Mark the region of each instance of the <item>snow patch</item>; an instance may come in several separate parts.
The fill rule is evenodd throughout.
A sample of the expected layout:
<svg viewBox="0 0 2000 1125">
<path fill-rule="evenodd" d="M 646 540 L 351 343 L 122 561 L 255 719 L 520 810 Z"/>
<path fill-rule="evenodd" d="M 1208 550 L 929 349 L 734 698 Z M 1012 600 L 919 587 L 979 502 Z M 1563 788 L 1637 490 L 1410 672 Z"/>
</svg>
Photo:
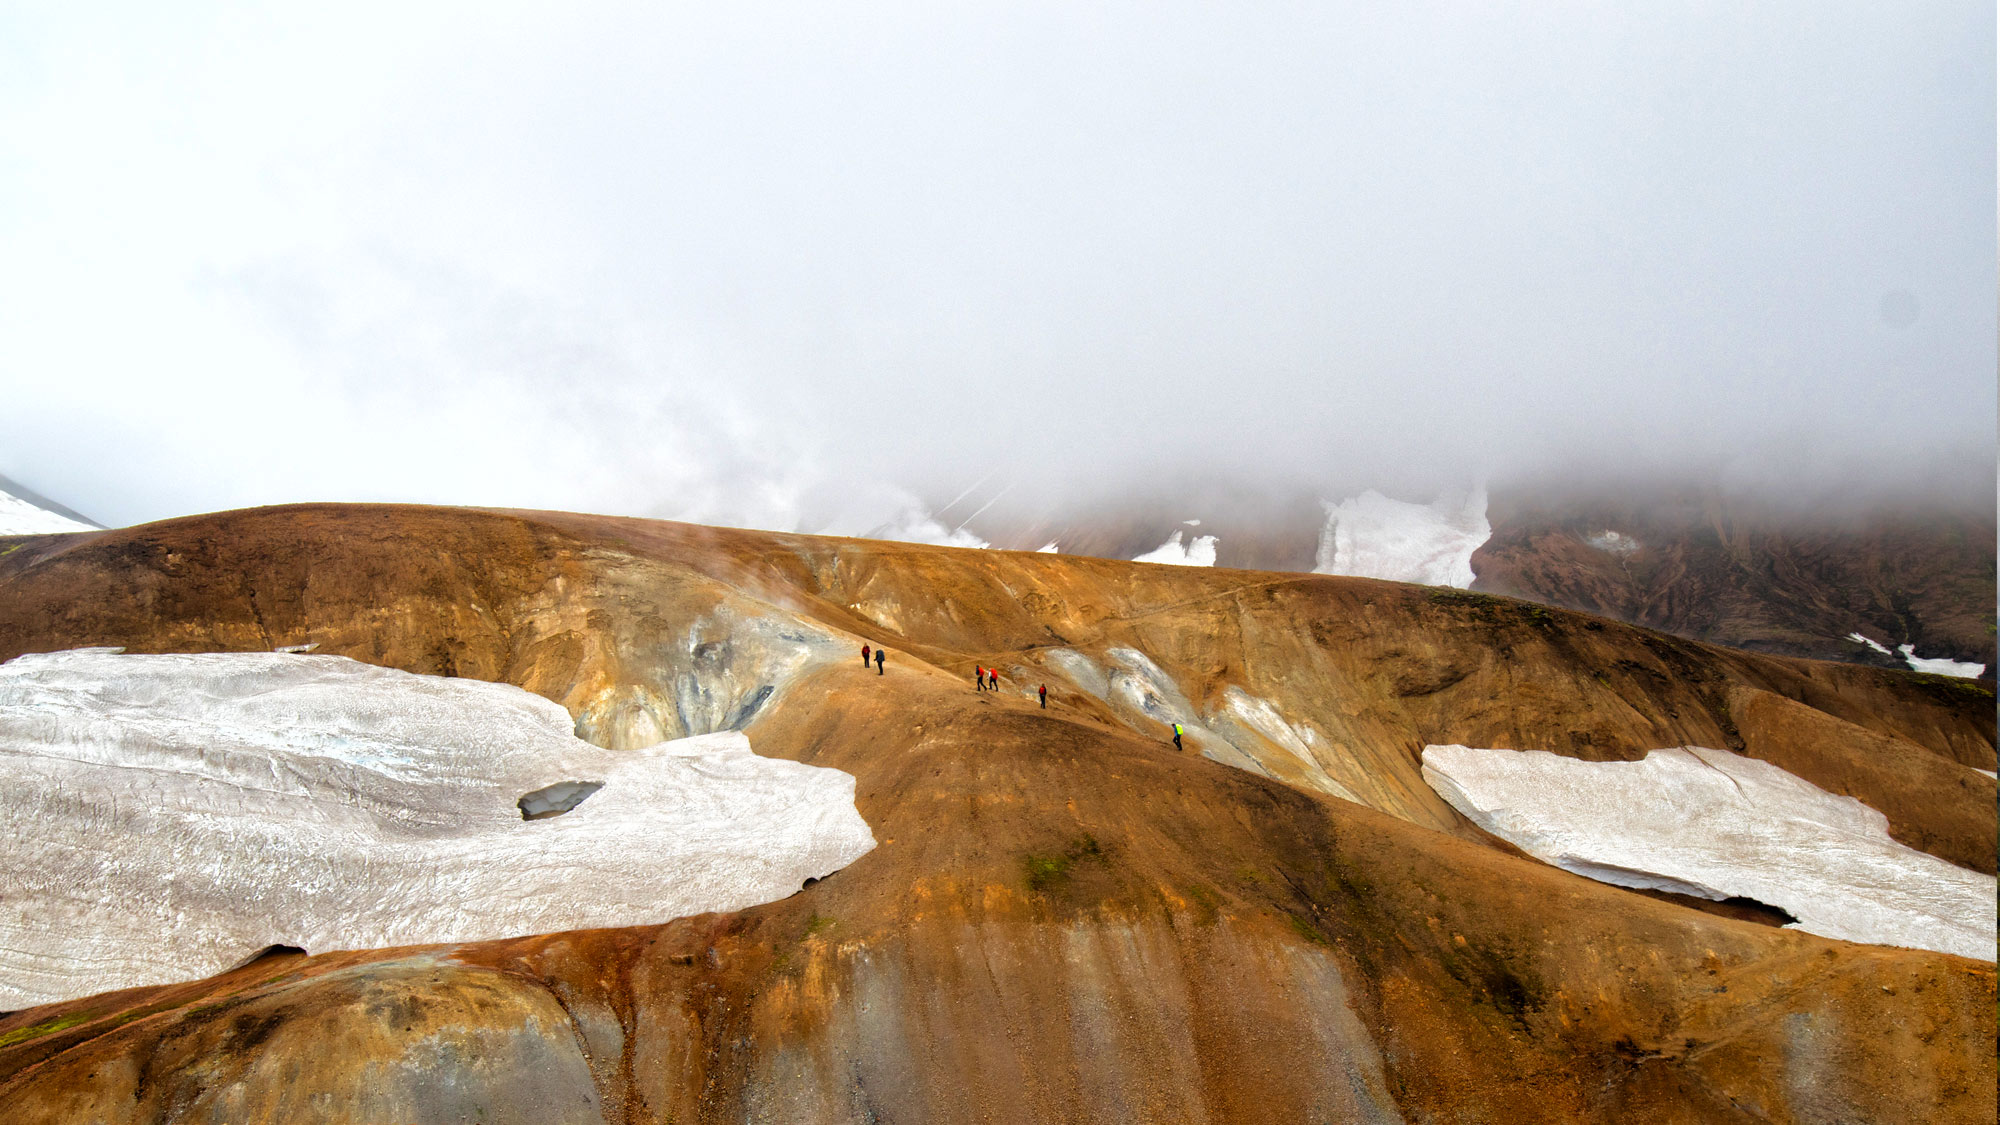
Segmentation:
<svg viewBox="0 0 2000 1125">
<path fill-rule="evenodd" d="M 1215 564 L 1218 540 L 1216 536 L 1200 536 L 1183 546 L 1181 531 L 1175 530 L 1165 543 L 1151 552 L 1135 557 L 1132 561 L 1188 566 L 1211 567 Z"/>
<path fill-rule="evenodd" d="M 642 925 L 776 900 L 868 853 L 875 840 L 854 806 L 854 778 L 842 772 L 754 755 L 744 734 L 726 731 L 620 752 L 578 740 L 565 708 L 511 685 L 403 673 L 337 657 L 282 654 L 129 655 L 80 650 L 20 657 L 0 667 L 0 844 L 0 1010 L 213 975 L 274 944 L 313 951 L 472 941 L 583 928 Z"/>
<path fill-rule="evenodd" d="M 1322 502 L 1328 518 L 1320 536 L 1315 573 L 1353 576 L 1469 588 L 1474 578 L 1470 557 L 1491 535 L 1485 487 L 1480 486 L 1461 496 L 1448 494 L 1427 505 L 1394 500 L 1372 490 L 1340 502 Z"/>
<path fill-rule="evenodd" d="M 1036 553 L 1058 553 L 1058 542 L 1053 540 L 1037 549 Z"/>
<path fill-rule="evenodd" d="M 1948 658 L 1926 658 L 1916 655 L 1913 644 L 1901 644 L 1894 653 L 1884 645 L 1858 632 L 1846 634 L 1847 639 L 1860 643 L 1885 656 L 1900 656 L 1910 668 L 1918 672 L 1964 678 L 1977 678 L 1985 673 L 1986 665 L 1982 663 L 1956 661 Z"/>
<path fill-rule="evenodd" d="M 1769 763 L 1699 746 L 1654 750 L 1640 762 L 1589 762 L 1545 752 L 1432 745 L 1423 751 L 1423 776 L 1433 789 L 1473 822 L 1553 865 L 1612 884 L 1674 891 L 1717 900 L 1742 896 L 1783 909 L 1799 920 L 1790 927 L 1842 940 L 1928 949 L 1991 961 L 1995 958 L 1995 880 L 1893 841 L 1883 814 L 1850 797 L 1833 795 Z"/>
<path fill-rule="evenodd" d="M 1858 632 L 1853 632 L 1847 635 L 1848 639 L 1864 645 L 1885 656 L 1891 656 L 1895 655 L 1887 647 Z"/>
<path fill-rule="evenodd" d="M 31 535 L 95 531 L 99 529 L 91 525 L 57 514 L 0 489 L 0 536 Z"/>
<path fill-rule="evenodd" d="M 1919 672 L 1963 678 L 1976 678 L 1983 674 L 1986 667 L 1984 663 L 1961 662 L 1945 658 L 1923 658 L 1916 655 L 1912 644 L 1901 644 L 1897 649 L 1911 668 Z"/>
</svg>

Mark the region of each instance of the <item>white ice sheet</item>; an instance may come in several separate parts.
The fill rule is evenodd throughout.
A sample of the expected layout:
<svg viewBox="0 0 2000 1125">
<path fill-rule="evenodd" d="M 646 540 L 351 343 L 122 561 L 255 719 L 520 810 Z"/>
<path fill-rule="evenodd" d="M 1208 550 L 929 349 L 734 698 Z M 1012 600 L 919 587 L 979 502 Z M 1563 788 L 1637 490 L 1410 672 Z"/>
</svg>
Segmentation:
<svg viewBox="0 0 2000 1125">
<path fill-rule="evenodd" d="M 563 707 L 510 685 L 415 675 L 335 657 L 275 653 L 144 656 L 89 650 L 21 657 L 0 666 L 0 887 L 0 1009 L 13 1009 L 112 989 L 206 977 L 277 943 L 311 951 L 470 941 L 581 928 L 638 925 L 776 900 L 864 855 L 875 843 L 854 805 L 854 779 L 844 772 L 755 756 L 741 732 L 702 735 L 634 751 L 608 751 L 577 739 Z M 573 780 L 603 784 L 569 813 L 526 822 L 516 803 L 533 791 Z"/>
<path fill-rule="evenodd" d="M 1995 959 L 1995 879 L 1907 847 L 1889 837 L 1885 816 L 1852 798 L 1828 793 L 1776 766 L 1725 751 L 1694 747 L 1653 750 L 1640 762 L 1589 762 L 1544 752 L 1432 745 L 1423 752 L 1423 777 L 1441 796 L 1480 826 L 1550 864 L 1613 884 L 1663 889 L 1717 900 L 1739 896 L 1782 908 L 1798 919 L 1796 929 L 1845 940 L 1937 950 L 1990 961 Z"/>
</svg>

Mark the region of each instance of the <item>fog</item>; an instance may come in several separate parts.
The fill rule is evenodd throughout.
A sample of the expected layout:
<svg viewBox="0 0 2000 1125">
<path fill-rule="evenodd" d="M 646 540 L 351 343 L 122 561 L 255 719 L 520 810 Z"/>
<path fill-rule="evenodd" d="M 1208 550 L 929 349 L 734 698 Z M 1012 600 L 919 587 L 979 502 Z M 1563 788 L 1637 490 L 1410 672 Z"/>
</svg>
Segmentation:
<svg viewBox="0 0 2000 1125">
<path fill-rule="evenodd" d="M 201 2 L 161 7 L 62 3 L 0 10 L 0 472 L 108 524 L 293 499 L 396 500 L 592 510 L 804 530 L 864 531 L 978 488 L 1020 507 L 1225 480 L 1332 495 L 1367 487 L 1418 495 L 1471 482 L 1695 474 L 1774 492 L 1839 493 L 1830 480 L 1992 494 L 1996 403 L 1995 22 L 1991 3 L 1663 5 L 1053 5 L 584 5 L 556 14 L 520 6 L 351 4 L 321 16 Z"/>
</svg>

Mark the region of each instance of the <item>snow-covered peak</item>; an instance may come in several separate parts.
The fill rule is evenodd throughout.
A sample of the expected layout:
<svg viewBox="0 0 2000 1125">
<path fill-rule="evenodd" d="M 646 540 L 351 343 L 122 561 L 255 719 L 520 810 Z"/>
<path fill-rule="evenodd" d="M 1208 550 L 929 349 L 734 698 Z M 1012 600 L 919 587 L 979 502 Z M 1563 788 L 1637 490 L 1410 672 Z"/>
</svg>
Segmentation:
<svg viewBox="0 0 2000 1125">
<path fill-rule="evenodd" d="M 1183 545 L 1183 532 L 1175 530 L 1167 541 L 1154 550 L 1136 557 L 1133 561 L 1174 565 L 1212 567 L 1216 562 L 1218 537 L 1211 535 L 1198 537 Z"/>
<path fill-rule="evenodd" d="M 1491 535 L 1485 487 L 1480 486 L 1463 495 L 1444 495 L 1428 505 L 1395 500 L 1373 490 L 1339 502 L 1322 502 L 1328 518 L 1320 537 L 1315 572 L 1468 588 L 1474 579 L 1470 557 Z"/>
</svg>

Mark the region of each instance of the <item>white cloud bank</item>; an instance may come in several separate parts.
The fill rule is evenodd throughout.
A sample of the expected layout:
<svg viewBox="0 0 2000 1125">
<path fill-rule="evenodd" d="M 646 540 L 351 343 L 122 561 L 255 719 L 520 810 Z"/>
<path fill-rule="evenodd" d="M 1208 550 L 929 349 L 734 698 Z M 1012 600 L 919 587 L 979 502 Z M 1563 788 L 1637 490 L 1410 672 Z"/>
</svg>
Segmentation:
<svg viewBox="0 0 2000 1125">
<path fill-rule="evenodd" d="M 280 654 L 118 655 L 113 649 L 20 656 L 0 671 L 0 901 L 0 1009 L 14 1009 L 116 989 L 207 977 L 278 943 L 313 951 L 472 941 L 582 928 L 640 925 L 776 900 L 868 853 L 875 840 L 854 806 L 854 778 L 842 772 L 756 756 L 740 732 L 708 734 L 630 751 L 608 751 L 579 740 L 563 707 L 511 685 L 401 673 L 336 657 Z M 576 781 L 602 785 L 565 814 L 525 821 L 518 801 Z"/>
<path fill-rule="evenodd" d="M 1589 762 L 1544 752 L 1431 745 L 1423 751 L 1423 775 L 1432 788 L 1479 826 L 1555 866 L 1615 885 L 1660 889 L 1716 900 L 1739 896 L 1784 909 L 1799 920 L 1791 927 L 1843 940 L 1936 950 L 1989 961 L 1995 958 L 1995 879 L 1907 847 L 1890 837 L 1885 816 L 1851 797 L 1832 795 L 1772 764 L 1701 746 L 1654 750 L 1640 762 Z"/>
<path fill-rule="evenodd" d="M 112 2 L 0 4 L 0 467 L 108 524 L 297 499 L 402 500 L 600 511 L 802 530 L 860 530 L 894 517 L 888 506 L 836 527 L 819 513 L 863 478 L 924 490 L 988 469 L 1021 470 L 1051 492 L 1090 480 L 1111 492 L 1173 470 L 1382 483 L 1583 462 L 1736 463 L 1820 482 L 1828 469 L 1901 468 L 1924 480 L 1950 464 L 1908 452 L 1970 446 L 1992 465 L 1995 344 L 1991 6 L 1756 4 L 1722 36 L 1697 5 L 1611 5 L 1585 21 L 1558 5 L 1099 5 L 417 4 L 356 0 L 336 6 Z M 1890 288 L 1907 296 L 1893 325 L 1879 314 Z M 268 456 L 272 444 L 341 456 Z"/>
</svg>

